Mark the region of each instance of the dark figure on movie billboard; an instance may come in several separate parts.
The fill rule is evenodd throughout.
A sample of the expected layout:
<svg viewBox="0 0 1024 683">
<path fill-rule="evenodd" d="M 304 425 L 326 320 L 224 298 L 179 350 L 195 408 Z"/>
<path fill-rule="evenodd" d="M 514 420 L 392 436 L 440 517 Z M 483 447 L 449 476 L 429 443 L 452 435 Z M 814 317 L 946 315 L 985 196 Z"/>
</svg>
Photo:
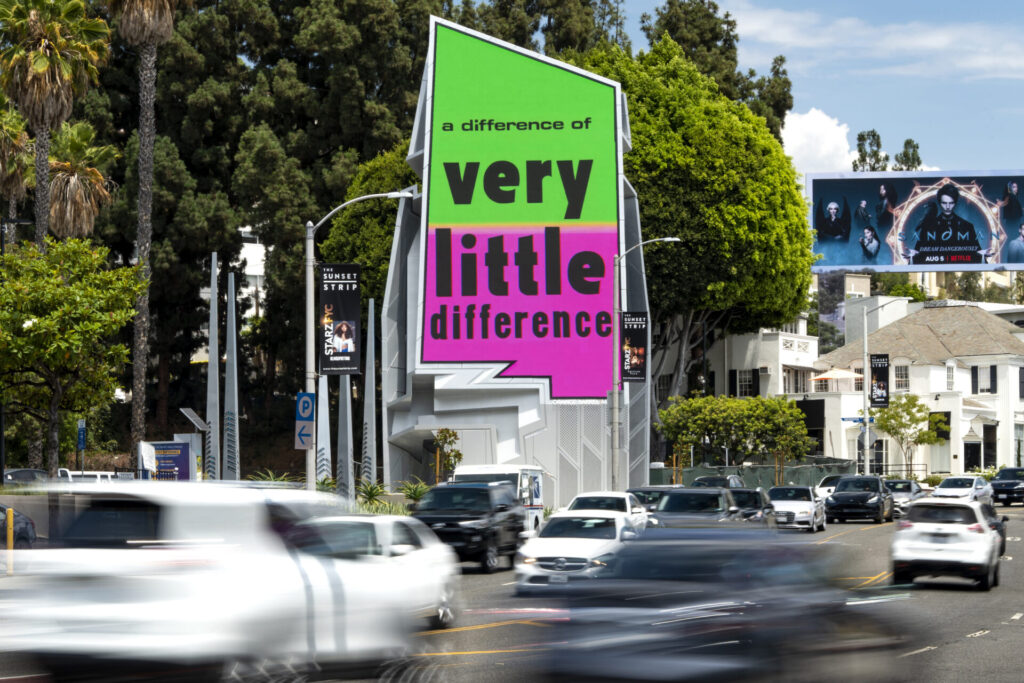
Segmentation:
<svg viewBox="0 0 1024 683">
<path fill-rule="evenodd" d="M 997 202 L 1000 208 L 1000 216 L 1003 222 L 1004 227 L 1008 233 L 1012 233 L 1017 227 L 1024 216 L 1024 211 L 1018 195 L 1018 183 L 1015 181 L 1009 181 L 1006 186 L 1002 198 Z"/>
<path fill-rule="evenodd" d="M 906 254 L 915 264 L 982 263 L 989 252 L 981 247 L 973 224 L 958 215 L 954 211 L 960 197 L 958 189 L 952 183 L 948 183 L 938 190 L 935 204 L 929 205 L 927 214 L 919 224 L 916 230 L 917 242 Z"/>
<path fill-rule="evenodd" d="M 894 213 L 895 208 L 898 203 L 898 196 L 894 186 L 890 183 L 882 183 L 879 189 L 878 202 L 875 208 L 876 220 L 879 231 L 884 235 L 888 233 L 893 224 L 895 214 Z"/>
<path fill-rule="evenodd" d="M 861 246 L 865 260 L 871 262 L 875 261 L 878 255 L 880 247 L 880 243 L 878 235 L 874 227 L 869 225 L 864 228 L 862 237 L 858 240 Z"/>
<path fill-rule="evenodd" d="M 867 199 L 860 199 L 858 206 L 854 213 L 854 218 L 856 219 L 858 226 L 865 227 L 873 223 L 874 219 L 870 212 L 869 212 Z"/>
<path fill-rule="evenodd" d="M 815 228 L 817 232 L 819 241 L 848 241 L 851 229 L 851 216 L 847 200 L 844 196 L 842 209 L 841 213 L 838 203 L 834 201 L 828 203 L 823 210 L 822 201 L 818 203 L 815 218 Z"/>
<path fill-rule="evenodd" d="M 1018 227 L 1019 236 L 1014 239 L 1007 242 L 1004 248 L 1004 257 L 1003 261 L 1009 263 L 1024 263 L 1024 221 Z"/>
</svg>

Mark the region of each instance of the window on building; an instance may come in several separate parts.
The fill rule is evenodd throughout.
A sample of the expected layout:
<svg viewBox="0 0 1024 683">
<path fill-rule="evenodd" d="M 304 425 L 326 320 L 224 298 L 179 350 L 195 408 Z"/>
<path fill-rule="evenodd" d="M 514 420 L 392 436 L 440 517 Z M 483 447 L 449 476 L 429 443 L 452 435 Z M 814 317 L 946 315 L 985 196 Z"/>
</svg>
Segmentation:
<svg viewBox="0 0 1024 683">
<path fill-rule="evenodd" d="M 955 366 L 951 364 L 946 365 L 946 391 L 953 391 L 955 384 Z"/>
<path fill-rule="evenodd" d="M 738 388 L 737 396 L 742 397 L 747 397 L 754 396 L 754 379 L 753 374 L 757 370 L 739 370 L 737 374 Z"/>
<path fill-rule="evenodd" d="M 909 366 L 905 365 L 896 365 L 894 368 L 894 382 L 893 391 L 909 391 L 910 386 L 909 381 Z"/>
<path fill-rule="evenodd" d="M 858 392 L 863 392 L 863 376 L 864 372 L 863 368 L 853 368 L 853 372 L 855 372 L 860 377 L 854 380 L 854 390 Z"/>
<path fill-rule="evenodd" d="M 991 378 L 990 373 L 983 371 L 987 368 L 982 368 L 982 371 L 978 372 L 978 389 L 976 393 L 992 393 L 992 388 L 990 378 Z"/>
<path fill-rule="evenodd" d="M 671 387 L 672 375 L 661 375 L 657 378 L 656 385 L 656 400 L 660 403 L 666 400 L 668 397 Z"/>
<path fill-rule="evenodd" d="M 784 393 L 807 393 L 807 371 L 799 370 L 786 367 L 783 371 Z"/>
<path fill-rule="evenodd" d="M 828 392 L 828 380 L 821 379 L 823 380 L 814 380 L 814 391 L 820 393 Z"/>
</svg>

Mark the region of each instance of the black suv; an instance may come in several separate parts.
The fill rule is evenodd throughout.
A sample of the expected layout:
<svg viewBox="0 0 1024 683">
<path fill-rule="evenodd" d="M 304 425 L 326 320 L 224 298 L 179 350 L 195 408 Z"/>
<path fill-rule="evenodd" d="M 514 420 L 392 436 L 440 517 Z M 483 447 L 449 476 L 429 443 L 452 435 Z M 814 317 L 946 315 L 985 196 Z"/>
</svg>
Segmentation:
<svg viewBox="0 0 1024 683">
<path fill-rule="evenodd" d="M 1008 506 L 1015 502 L 1024 502 L 1024 468 L 1002 468 L 991 482 L 993 491 L 993 501 Z"/>
<path fill-rule="evenodd" d="M 519 542 L 519 534 L 525 529 L 526 513 L 516 497 L 516 490 L 507 482 L 454 482 L 432 487 L 415 506 L 412 515 L 431 528 L 441 540 L 453 548 L 461 561 L 479 561 L 483 570 L 489 573 L 497 569 L 502 555 L 515 555 Z"/>
<path fill-rule="evenodd" d="M 879 476 L 865 475 L 849 475 L 842 477 L 836 482 L 834 492 L 825 500 L 825 511 L 828 523 L 844 522 L 848 519 L 872 519 L 877 523 L 893 520 L 894 504 L 892 493 Z"/>
</svg>

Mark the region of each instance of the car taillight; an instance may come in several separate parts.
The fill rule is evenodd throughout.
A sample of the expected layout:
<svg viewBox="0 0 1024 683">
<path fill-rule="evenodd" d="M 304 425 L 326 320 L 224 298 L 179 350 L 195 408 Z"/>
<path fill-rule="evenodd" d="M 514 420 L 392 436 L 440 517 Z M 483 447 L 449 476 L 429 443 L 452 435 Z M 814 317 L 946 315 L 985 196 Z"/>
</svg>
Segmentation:
<svg viewBox="0 0 1024 683">
<path fill-rule="evenodd" d="M 982 534 L 984 534 L 984 527 L 979 523 L 977 523 L 966 527 L 966 531 Z"/>
<path fill-rule="evenodd" d="M 897 523 L 897 530 L 903 530 L 911 528 L 913 525 L 911 522 L 902 520 Z"/>
</svg>

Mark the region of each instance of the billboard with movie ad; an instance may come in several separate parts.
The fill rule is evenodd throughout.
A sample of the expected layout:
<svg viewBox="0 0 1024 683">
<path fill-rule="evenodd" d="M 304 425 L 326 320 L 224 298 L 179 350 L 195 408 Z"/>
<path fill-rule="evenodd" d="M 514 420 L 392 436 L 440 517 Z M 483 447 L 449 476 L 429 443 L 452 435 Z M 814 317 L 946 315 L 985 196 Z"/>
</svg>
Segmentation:
<svg viewBox="0 0 1024 683">
<path fill-rule="evenodd" d="M 605 398 L 612 385 L 613 260 L 620 250 L 621 203 L 620 90 L 617 83 L 433 17 L 427 72 L 428 103 L 425 127 L 423 290 L 420 359 L 423 365 L 499 364 L 501 377 L 545 378 L 552 399 Z"/>
<path fill-rule="evenodd" d="M 621 369 L 622 382 L 646 382 L 647 330 L 647 312 L 640 312 L 622 312 L 620 325 L 622 346 Z"/>
<path fill-rule="evenodd" d="M 827 174 L 809 174 L 806 179 L 811 195 L 811 224 L 815 231 L 815 252 L 823 257 L 812 268 L 818 272 L 836 269 L 887 271 L 967 271 L 1024 269 L 1024 212 L 1019 191 L 1024 183 L 1024 171 L 990 171 L 982 172 L 890 172 Z"/>
<path fill-rule="evenodd" d="M 889 387 L 890 383 L 889 372 L 889 354 L 870 354 L 870 407 L 875 408 L 889 407 Z"/>
<path fill-rule="evenodd" d="M 361 268 L 358 264 L 321 264 L 320 315 L 320 373 L 327 375 L 359 374 L 361 370 L 360 333 L 361 305 L 359 280 Z"/>
</svg>

